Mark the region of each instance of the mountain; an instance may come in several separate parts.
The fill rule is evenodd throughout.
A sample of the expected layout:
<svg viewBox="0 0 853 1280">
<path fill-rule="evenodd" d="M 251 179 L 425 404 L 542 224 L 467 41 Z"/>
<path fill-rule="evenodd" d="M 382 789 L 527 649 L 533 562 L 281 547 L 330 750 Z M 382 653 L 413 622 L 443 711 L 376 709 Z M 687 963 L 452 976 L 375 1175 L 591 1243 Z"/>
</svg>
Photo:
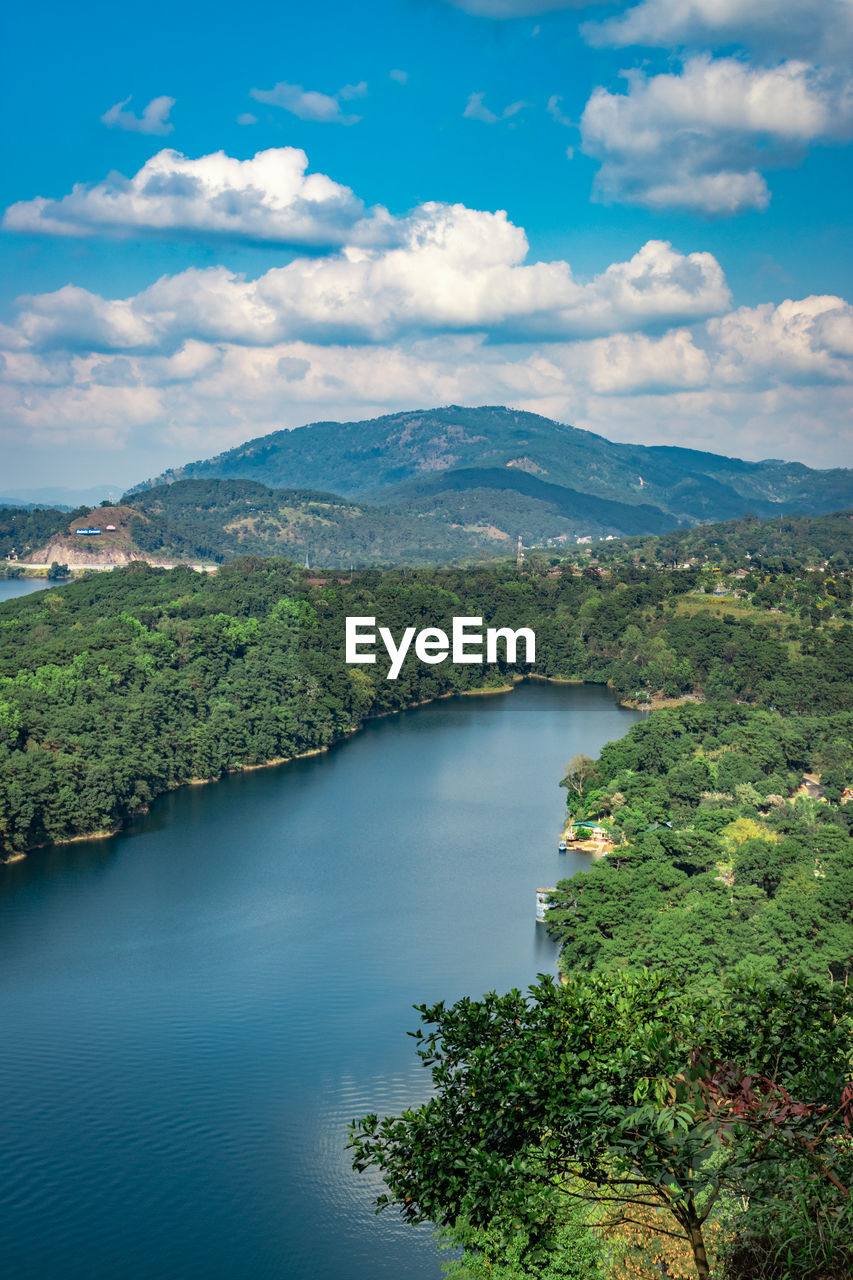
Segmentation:
<svg viewBox="0 0 853 1280">
<path fill-rule="evenodd" d="M 219 455 L 163 474 L 147 486 L 191 478 L 245 478 L 275 487 L 330 491 L 358 501 L 389 505 L 402 514 L 433 517 L 450 524 L 505 537 L 524 536 L 525 542 L 563 541 L 584 535 L 660 533 L 680 525 L 737 518 L 746 513 L 762 518 L 793 512 L 817 514 L 853 505 L 853 472 L 842 469 L 815 471 L 802 464 L 772 460 L 753 462 L 679 447 L 621 444 L 535 414 L 501 407 L 448 407 L 388 415 L 364 422 L 321 422 L 260 437 Z"/>
</svg>

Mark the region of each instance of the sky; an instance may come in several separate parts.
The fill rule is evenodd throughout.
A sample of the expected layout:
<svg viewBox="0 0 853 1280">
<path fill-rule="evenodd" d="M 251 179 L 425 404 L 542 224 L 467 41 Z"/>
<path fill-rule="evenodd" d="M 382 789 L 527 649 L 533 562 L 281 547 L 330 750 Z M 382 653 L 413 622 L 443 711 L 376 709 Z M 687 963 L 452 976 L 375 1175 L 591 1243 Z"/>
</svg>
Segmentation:
<svg viewBox="0 0 853 1280">
<path fill-rule="evenodd" d="M 89 0 L 74 6 L 5 6 L 1 71 L 6 144 L 0 187 L 0 488 L 124 486 L 279 428 L 448 404 L 503 404 L 538 412 L 616 440 L 681 445 L 753 459 L 786 458 L 819 467 L 853 466 L 853 258 L 850 229 L 853 123 L 853 0 L 378 0 L 224 5 L 218 0 L 151 0 L 142 9 Z"/>
</svg>

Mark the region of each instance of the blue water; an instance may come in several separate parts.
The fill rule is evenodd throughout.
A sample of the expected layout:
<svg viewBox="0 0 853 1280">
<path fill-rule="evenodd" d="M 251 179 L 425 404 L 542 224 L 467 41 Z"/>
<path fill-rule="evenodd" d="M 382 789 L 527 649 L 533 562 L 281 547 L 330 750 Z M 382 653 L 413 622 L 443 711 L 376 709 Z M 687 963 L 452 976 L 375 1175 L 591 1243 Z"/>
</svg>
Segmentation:
<svg viewBox="0 0 853 1280">
<path fill-rule="evenodd" d="M 16 578 L 18 579 L 0 579 L 0 604 L 4 601 L 58 585 L 55 581 L 48 581 L 44 578 L 38 579 Z"/>
<path fill-rule="evenodd" d="M 0 870 L 0 1248 L 5 1274 L 18 1280 L 435 1280 L 441 1272 L 431 1234 L 372 1211 L 377 1184 L 353 1173 L 344 1147 L 349 1120 L 370 1111 L 393 1111 L 425 1098 L 428 1080 L 406 1031 L 418 1025 L 412 1003 L 525 985 L 555 965 L 554 947 L 534 918 L 536 891 L 589 860 L 555 851 L 565 797 L 556 785 L 569 758 L 623 734 L 637 716 L 618 708 L 602 688 L 526 683 L 507 696 L 450 699 L 377 722 L 324 756 L 172 793 L 122 837 L 44 851 Z"/>
</svg>

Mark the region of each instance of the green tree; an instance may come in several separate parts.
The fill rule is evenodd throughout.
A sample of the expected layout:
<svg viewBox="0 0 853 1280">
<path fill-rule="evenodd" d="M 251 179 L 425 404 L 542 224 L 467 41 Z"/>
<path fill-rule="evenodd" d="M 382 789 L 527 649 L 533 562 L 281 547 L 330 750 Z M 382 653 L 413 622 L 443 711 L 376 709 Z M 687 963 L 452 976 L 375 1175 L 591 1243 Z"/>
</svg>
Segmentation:
<svg viewBox="0 0 853 1280">
<path fill-rule="evenodd" d="M 543 976 L 526 996 L 517 991 L 418 1009 L 428 1030 L 415 1033 L 424 1065 L 431 1069 L 435 1094 L 421 1107 L 381 1120 L 373 1114 L 352 1126 L 353 1167 L 380 1169 L 388 1189 L 376 1205 L 397 1205 L 406 1221 L 499 1228 L 505 1241 L 527 1232 L 534 1264 L 564 1224 L 566 1197 L 606 1207 L 627 1222 L 650 1208 L 659 1209 L 660 1230 L 689 1242 L 699 1280 L 710 1277 L 703 1229 L 723 1189 L 740 1190 L 756 1168 L 771 1162 L 777 1170 L 792 1151 L 836 1184 L 842 1155 L 849 1155 L 849 993 L 794 976 L 778 983 L 736 976 L 716 999 L 658 973 L 644 970 L 611 976 L 571 976 L 564 987 Z"/>
</svg>

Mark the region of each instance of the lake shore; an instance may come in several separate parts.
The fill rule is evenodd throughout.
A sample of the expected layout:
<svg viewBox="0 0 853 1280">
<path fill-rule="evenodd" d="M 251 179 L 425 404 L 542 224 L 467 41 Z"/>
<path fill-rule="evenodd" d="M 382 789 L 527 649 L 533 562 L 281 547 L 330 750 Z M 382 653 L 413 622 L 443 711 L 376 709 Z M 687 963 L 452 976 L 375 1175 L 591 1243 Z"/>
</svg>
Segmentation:
<svg viewBox="0 0 853 1280">
<path fill-rule="evenodd" d="M 188 778 L 176 783 L 160 794 L 165 794 L 186 787 L 199 787 L 220 781 L 227 776 L 273 768 L 327 753 L 333 747 L 359 733 L 370 721 L 422 707 L 434 702 L 459 696 L 474 697 L 510 693 L 527 680 L 560 685 L 577 685 L 597 683 L 574 679 L 544 676 L 538 673 L 511 676 L 511 682 L 498 686 L 485 686 L 473 689 L 453 690 L 395 708 L 373 714 L 368 713 L 359 724 L 336 736 L 332 742 L 284 757 L 276 757 L 250 764 L 239 764 L 226 768 L 222 774 L 206 778 Z M 120 834 L 130 822 L 147 812 L 147 806 L 128 815 L 109 828 L 80 833 L 57 840 L 39 844 L 0 859 L 0 867 L 11 865 L 24 859 L 31 853 L 53 847 L 106 839 Z M 621 701 L 620 706 L 630 710 L 642 709 Z"/>
</svg>

